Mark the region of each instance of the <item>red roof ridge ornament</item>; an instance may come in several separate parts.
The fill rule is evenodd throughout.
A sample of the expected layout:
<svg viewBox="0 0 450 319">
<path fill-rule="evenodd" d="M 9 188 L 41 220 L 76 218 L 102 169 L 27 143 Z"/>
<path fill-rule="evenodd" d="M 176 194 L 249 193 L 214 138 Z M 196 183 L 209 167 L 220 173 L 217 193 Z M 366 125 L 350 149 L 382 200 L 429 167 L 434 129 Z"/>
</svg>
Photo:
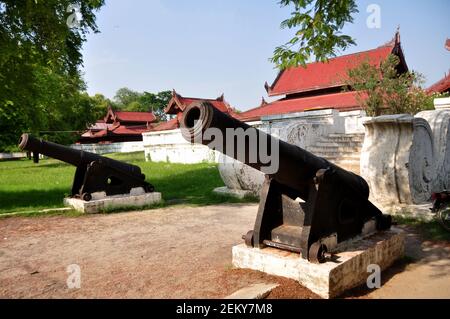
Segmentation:
<svg viewBox="0 0 450 319">
<path fill-rule="evenodd" d="M 389 41 L 378 48 L 385 47 L 394 47 L 398 45 L 400 45 L 400 26 L 397 26 L 397 29 L 395 33 L 393 38 Z"/>
<path fill-rule="evenodd" d="M 271 89 L 271 88 L 268 83 L 269 82 L 265 81 L 264 86 L 265 89 L 268 94 L 269 92 Z"/>
<path fill-rule="evenodd" d="M 224 99 L 224 93 L 223 93 L 215 100 L 220 101 L 222 101 L 223 103 Z"/>
<path fill-rule="evenodd" d="M 204 100 L 210 102 L 214 107 L 223 112 L 228 113 L 233 109 L 228 102 L 224 99 L 224 94 L 214 99 L 203 98 L 191 97 L 186 97 L 179 94 L 173 89 L 172 93 L 172 97 L 164 109 L 165 114 L 172 114 L 174 115 L 184 111 L 187 106 L 194 102 Z"/>
<path fill-rule="evenodd" d="M 263 98 L 265 97 L 262 97 L 260 106 L 263 106 L 268 104 L 268 102 Z"/>
</svg>

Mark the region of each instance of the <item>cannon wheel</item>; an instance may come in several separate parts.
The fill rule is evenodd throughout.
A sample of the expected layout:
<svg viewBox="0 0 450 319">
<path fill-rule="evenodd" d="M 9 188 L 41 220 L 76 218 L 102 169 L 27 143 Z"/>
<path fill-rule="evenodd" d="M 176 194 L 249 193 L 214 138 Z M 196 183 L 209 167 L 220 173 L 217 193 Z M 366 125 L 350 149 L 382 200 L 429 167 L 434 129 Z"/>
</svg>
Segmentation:
<svg viewBox="0 0 450 319">
<path fill-rule="evenodd" d="M 81 197 L 82 199 L 82 200 L 86 201 L 90 201 L 92 199 L 92 195 L 89 193 L 83 193 Z"/>
<path fill-rule="evenodd" d="M 246 246 L 253 247 L 254 242 L 253 240 L 254 236 L 252 235 L 254 235 L 254 231 L 253 230 L 249 230 L 251 231 L 248 231 L 246 235 L 243 236 L 243 238 L 245 242 Z"/>
<path fill-rule="evenodd" d="M 327 247 L 323 244 L 319 242 L 314 242 L 309 249 L 309 261 L 313 263 L 324 263 L 326 259 Z"/>
</svg>

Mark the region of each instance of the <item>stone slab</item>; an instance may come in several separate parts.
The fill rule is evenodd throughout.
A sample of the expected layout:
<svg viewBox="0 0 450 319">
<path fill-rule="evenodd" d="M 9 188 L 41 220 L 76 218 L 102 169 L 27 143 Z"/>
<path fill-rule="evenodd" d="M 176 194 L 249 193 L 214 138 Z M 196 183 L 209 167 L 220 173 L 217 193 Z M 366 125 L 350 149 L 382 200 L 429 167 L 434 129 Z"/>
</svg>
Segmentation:
<svg viewBox="0 0 450 319">
<path fill-rule="evenodd" d="M 242 199 L 243 198 L 247 196 L 254 196 L 254 193 L 251 191 L 247 190 L 235 189 L 231 189 L 225 186 L 223 187 L 219 187 L 214 189 L 213 192 L 220 195 L 231 196 Z"/>
<path fill-rule="evenodd" d="M 224 298 L 227 299 L 262 299 L 266 297 L 273 289 L 279 286 L 278 284 L 274 284 L 258 283 L 259 284 L 254 284 L 247 287 L 241 289 L 226 297 Z"/>
<path fill-rule="evenodd" d="M 243 244 L 232 247 L 232 262 L 234 267 L 251 269 L 263 272 L 268 274 L 290 278 L 295 280 L 323 298 L 335 298 L 347 290 L 365 283 L 370 274 L 367 270 L 368 265 L 375 264 L 379 266 L 381 270 L 388 268 L 394 261 L 402 257 L 404 252 L 405 236 L 403 231 L 395 227 L 388 231 L 378 233 L 363 239 L 349 241 L 339 245 L 333 260 L 320 264 L 313 264 L 303 259 L 297 254 L 269 247 L 260 249 L 249 247 Z"/>
<path fill-rule="evenodd" d="M 98 213 L 113 209 L 122 208 L 136 208 L 143 207 L 154 204 L 160 203 L 162 199 L 161 193 L 157 192 L 147 193 L 136 195 L 122 195 L 108 196 L 104 198 L 89 201 L 85 201 L 80 199 L 72 198 L 64 198 L 64 204 L 71 207 L 80 212 L 85 213 Z"/>
</svg>

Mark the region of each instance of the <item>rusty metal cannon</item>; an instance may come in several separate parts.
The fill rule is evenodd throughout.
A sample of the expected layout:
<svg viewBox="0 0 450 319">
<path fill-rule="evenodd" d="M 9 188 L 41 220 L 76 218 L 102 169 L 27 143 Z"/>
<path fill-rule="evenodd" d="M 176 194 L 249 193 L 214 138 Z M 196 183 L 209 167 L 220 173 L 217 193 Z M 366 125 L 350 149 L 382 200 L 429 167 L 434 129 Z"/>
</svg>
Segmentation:
<svg viewBox="0 0 450 319">
<path fill-rule="evenodd" d="M 206 101 L 192 103 L 184 112 L 181 123 L 183 137 L 191 142 L 204 144 L 267 174 L 260 196 L 260 201 L 254 229 L 242 237 L 248 246 L 259 247 L 269 246 L 300 253 L 302 257 L 313 262 L 324 262 L 331 252 L 338 247 L 339 243 L 354 237 L 391 228 L 391 215 L 385 215 L 368 200 L 369 194 L 368 184 L 362 177 L 341 168 L 322 158 L 316 156 L 301 148 L 277 139 L 218 110 Z M 268 153 L 272 152 L 271 158 L 278 161 L 278 170 L 267 173 L 263 170 L 267 165 L 267 159 L 259 153 L 261 145 L 266 145 Z M 239 140 L 244 139 L 245 147 L 239 150 Z M 242 134 L 229 134 L 230 130 Z M 257 136 L 251 142 L 249 136 Z"/>
<path fill-rule="evenodd" d="M 145 175 L 141 173 L 141 169 L 137 166 L 112 159 L 88 152 L 74 149 L 65 146 L 35 138 L 27 134 L 22 134 L 19 143 L 19 148 L 25 150 L 33 152 L 34 156 L 40 154 L 57 159 L 76 166 L 76 170 L 71 192 L 71 196 L 88 201 L 92 199 L 92 194 L 98 192 L 105 192 L 107 196 L 122 194 L 129 194 L 133 188 L 142 187 L 145 192 L 154 192 L 154 187 L 145 180 Z"/>
</svg>

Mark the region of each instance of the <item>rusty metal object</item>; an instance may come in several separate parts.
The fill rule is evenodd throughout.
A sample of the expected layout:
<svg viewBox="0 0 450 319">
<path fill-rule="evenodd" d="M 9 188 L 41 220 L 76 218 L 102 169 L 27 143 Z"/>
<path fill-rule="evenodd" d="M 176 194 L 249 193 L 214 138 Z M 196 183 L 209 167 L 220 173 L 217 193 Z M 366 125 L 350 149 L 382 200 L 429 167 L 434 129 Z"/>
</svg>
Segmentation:
<svg viewBox="0 0 450 319">
<path fill-rule="evenodd" d="M 77 150 L 54 143 L 35 138 L 27 134 L 22 134 L 19 143 L 19 148 L 28 151 L 33 152 L 33 156 L 38 156 L 41 154 L 63 161 L 72 165 L 76 166 L 76 170 L 72 187 L 71 196 L 88 201 L 92 199 L 92 194 L 98 192 L 105 192 L 107 196 L 122 194 L 128 194 L 133 188 L 142 187 L 145 192 L 154 192 L 154 187 L 145 180 L 145 175 L 141 173 L 141 169 L 137 166 L 129 164 L 98 155 L 93 153 Z"/>
<path fill-rule="evenodd" d="M 302 257 L 311 261 L 323 262 L 328 250 L 332 251 L 338 243 L 361 234 L 365 223 L 376 221 L 377 230 L 390 229 L 391 221 L 390 215 L 385 215 L 368 201 L 369 193 L 368 185 L 362 177 L 341 168 L 294 145 L 278 140 L 279 146 L 279 169 L 267 176 L 261 191 L 258 213 L 253 232 L 244 236 L 245 244 L 255 247 L 262 247 L 266 245 L 301 253 Z M 266 163 L 259 155 L 258 148 L 262 139 L 269 147 L 275 138 L 240 121 L 218 110 L 206 101 L 195 102 L 185 109 L 181 123 L 183 137 L 188 141 L 201 143 L 217 150 L 261 171 Z M 235 149 L 227 149 L 226 128 L 248 131 L 255 130 L 258 142 L 245 144 L 245 154 L 238 154 Z M 218 129 L 222 133 L 223 139 L 222 143 L 217 143 L 214 133 L 207 138 L 203 134 L 210 128 Z M 257 157 L 249 161 L 252 155 Z M 298 197 L 305 202 L 298 202 Z"/>
</svg>

